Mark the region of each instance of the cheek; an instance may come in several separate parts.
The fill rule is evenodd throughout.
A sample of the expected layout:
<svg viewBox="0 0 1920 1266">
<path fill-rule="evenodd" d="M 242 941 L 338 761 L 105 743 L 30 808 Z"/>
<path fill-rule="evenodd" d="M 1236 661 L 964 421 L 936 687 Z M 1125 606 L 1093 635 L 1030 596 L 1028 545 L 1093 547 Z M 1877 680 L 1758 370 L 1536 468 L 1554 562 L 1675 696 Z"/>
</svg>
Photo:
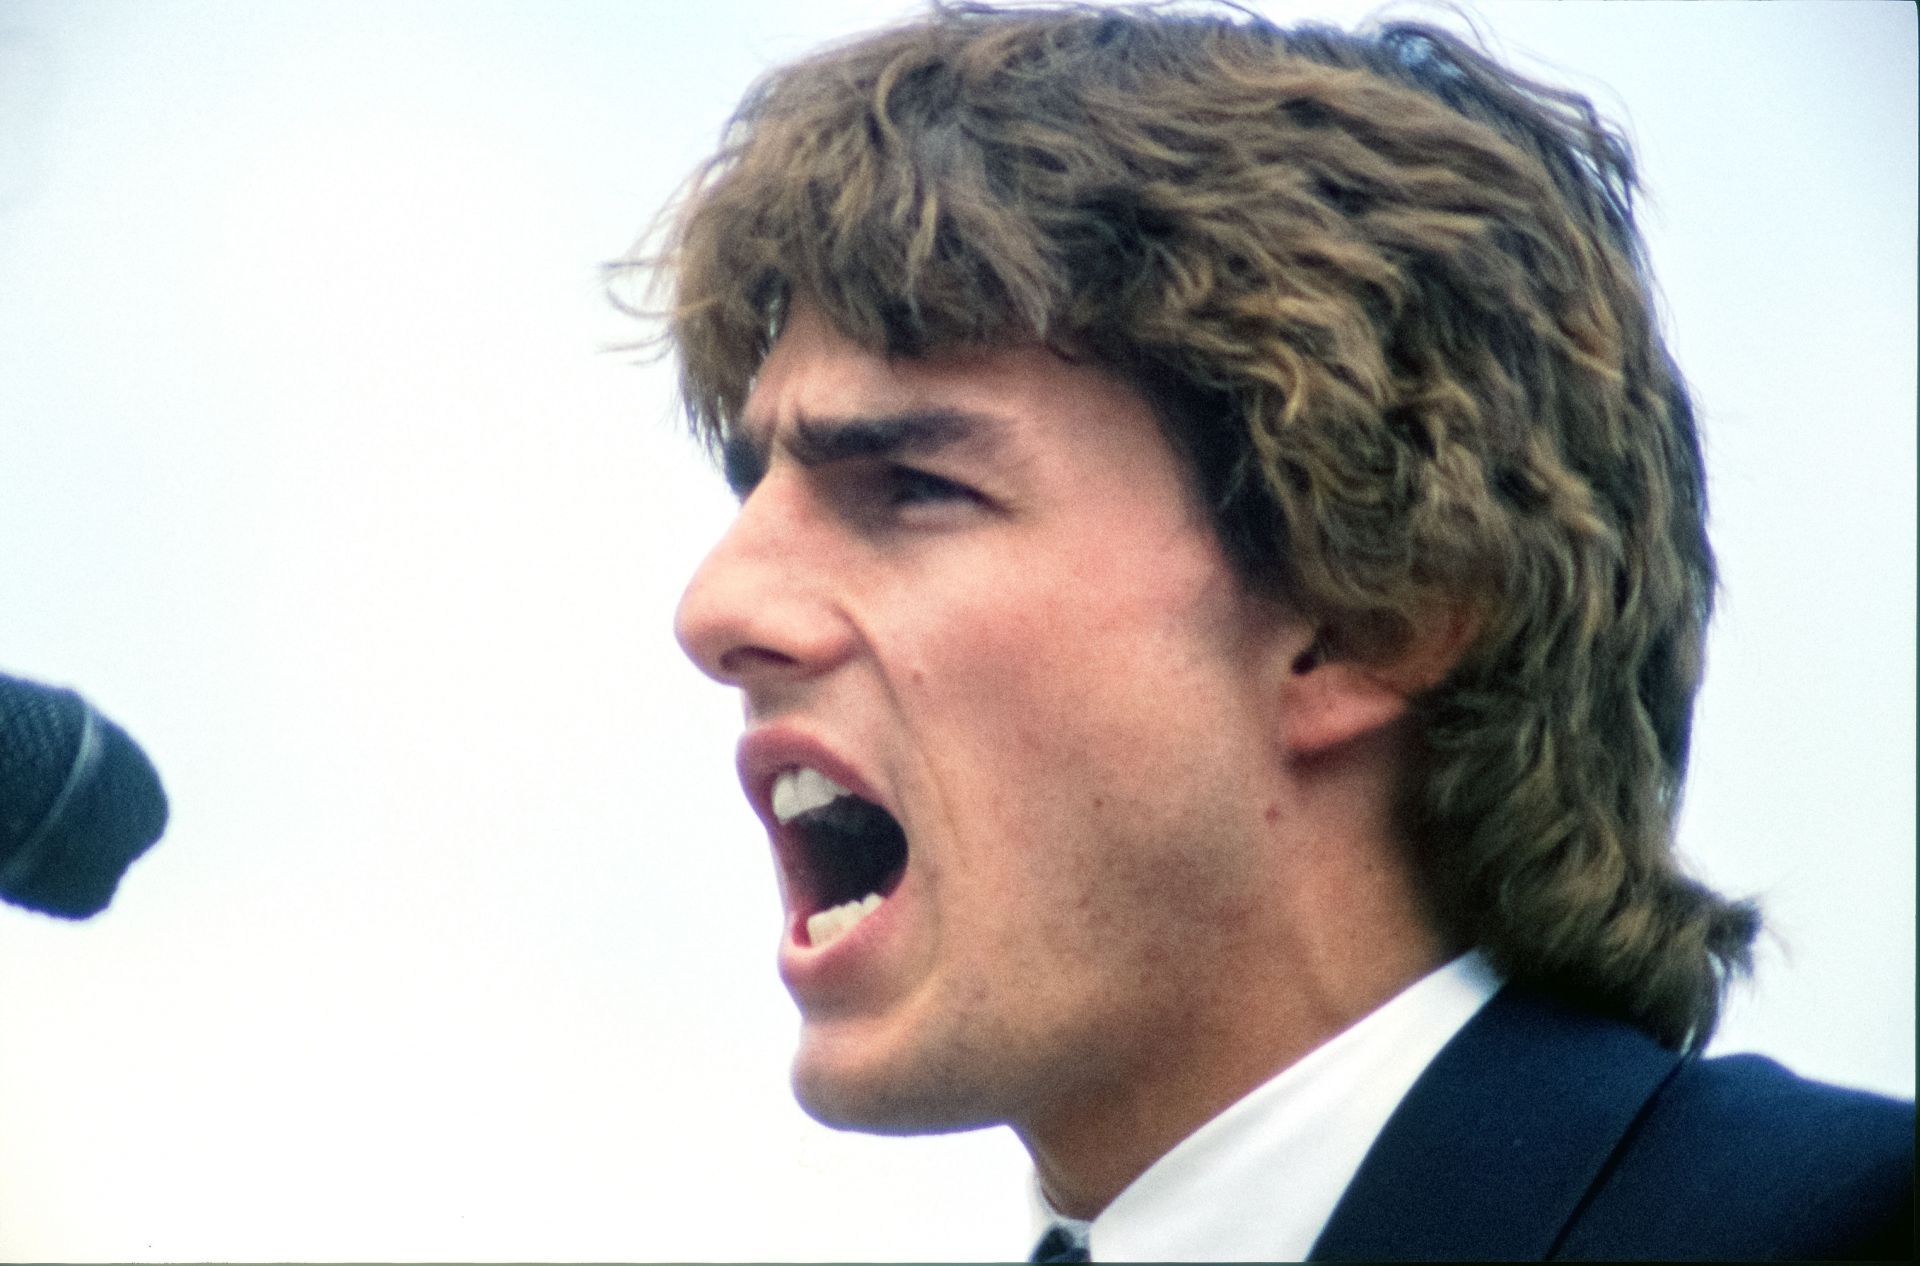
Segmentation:
<svg viewBox="0 0 1920 1266">
<path fill-rule="evenodd" d="M 1028 779 L 1044 779 L 1064 762 L 1072 764 L 1111 709 L 1108 696 L 1123 693 L 1128 680 L 1138 675 L 1115 650 L 1129 636 L 1102 625 L 1084 603 L 1074 602 L 1072 593 L 1008 585 L 993 593 L 972 594 L 967 602 L 913 611 L 913 627 L 901 644 L 913 647 L 899 677 L 906 722 L 926 743 L 944 753 L 967 752 L 972 765 Z M 1002 782 L 1005 791 L 1017 790 L 1019 782 Z"/>
<path fill-rule="evenodd" d="M 889 627 L 902 653 L 889 674 L 912 781 L 947 845 L 924 858 L 944 899 L 967 909 L 972 938 L 999 947 L 987 957 L 1029 963 L 1036 982 L 1054 973 L 1082 992 L 1100 981 L 1136 982 L 1148 974 L 1178 978 L 1177 957 L 1201 937 L 1229 935 L 1242 919 L 1247 884 L 1233 847 L 1229 807 L 1249 801 L 1243 670 L 1226 651 L 1213 591 L 1173 575 L 1131 589 L 1033 581 L 946 591 L 952 601 L 915 607 Z M 989 913 L 970 907 L 977 894 Z"/>
<path fill-rule="evenodd" d="M 947 721 L 988 730 L 1015 753 L 1149 737 L 1200 714 L 1218 716 L 1221 705 L 1248 679 L 1239 588 L 1204 528 L 1129 534 L 1124 523 L 1076 532 L 1072 542 L 1097 541 L 1098 548 L 1061 549 L 1059 540 L 979 559 L 935 577 L 922 574 L 886 604 L 895 683 L 917 705 L 933 708 Z"/>
<path fill-rule="evenodd" d="M 1029 561 L 988 559 L 951 567 L 936 575 L 920 574 L 874 603 L 875 614 L 884 611 L 884 627 L 876 629 L 877 648 L 899 686 L 919 700 L 945 710 L 970 710 L 966 706 L 1016 694 L 1039 703 L 1085 653 L 1088 640 L 1084 595 L 1058 579 L 1037 582 L 1037 568 Z"/>
<path fill-rule="evenodd" d="M 891 674 L 902 721 L 943 786 L 968 789 L 975 814 L 982 801 L 1047 808 L 1085 818 L 1140 811 L 1154 802 L 1162 782 L 1188 783 L 1218 759 L 1214 748 L 1237 739 L 1248 670 L 1236 657 L 1224 614 L 1227 591 L 1176 559 L 1163 572 L 1139 571 L 1104 583 L 1067 569 L 1002 571 L 1000 584 L 976 583 L 944 590 L 948 601 L 901 607 L 892 631 L 899 654 Z"/>
<path fill-rule="evenodd" d="M 954 827 L 1003 839 L 1048 829 L 1033 819 L 1037 806 L 1063 817 L 1084 814 L 1094 806 L 1089 714 L 1103 710 L 1093 694 L 1103 687 L 1084 670 L 1084 659 L 1043 613 L 1028 609 L 990 621 L 956 622 L 927 630 L 902 688 L 901 715 L 909 739 L 931 783 L 955 818 Z"/>
</svg>

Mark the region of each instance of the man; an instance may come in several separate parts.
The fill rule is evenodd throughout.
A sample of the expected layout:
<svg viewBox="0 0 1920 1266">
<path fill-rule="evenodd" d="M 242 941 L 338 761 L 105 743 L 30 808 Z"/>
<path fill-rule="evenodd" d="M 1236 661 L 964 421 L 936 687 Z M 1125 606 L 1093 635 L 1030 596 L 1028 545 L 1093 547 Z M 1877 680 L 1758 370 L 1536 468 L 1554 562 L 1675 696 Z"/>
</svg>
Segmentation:
<svg viewBox="0 0 1920 1266">
<path fill-rule="evenodd" d="M 1727 979 L 1744 968 L 1759 916 L 1681 875 L 1670 849 L 1713 579 L 1692 410 L 1652 319 L 1626 147 L 1580 99 L 1526 82 L 1435 29 L 1281 30 L 1237 13 L 1068 7 L 947 9 L 776 72 L 755 89 L 672 225 L 664 253 L 687 404 L 742 500 L 739 518 L 690 584 L 677 621 L 688 654 L 745 698 L 741 780 L 769 828 L 789 917 L 779 965 L 804 1019 L 793 1079 L 803 1105 L 829 1124 L 895 1133 L 1009 1124 L 1034 1155 L 1044 1257 L 1085 1258 L 1896 1256 L 1911 1245 L 1912 1107 L 1802 1082 L 1762 1059 L 1700 1061 Z"/>
</svg>

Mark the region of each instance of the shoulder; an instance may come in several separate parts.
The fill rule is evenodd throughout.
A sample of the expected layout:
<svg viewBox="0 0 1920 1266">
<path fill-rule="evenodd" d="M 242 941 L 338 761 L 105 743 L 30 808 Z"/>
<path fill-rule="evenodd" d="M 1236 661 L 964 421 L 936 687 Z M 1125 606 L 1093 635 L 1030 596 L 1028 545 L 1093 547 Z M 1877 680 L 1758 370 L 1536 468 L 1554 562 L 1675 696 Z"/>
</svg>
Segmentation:
<svg viewBox="0 0 1920 1266">
<path fill-rule="evenodd" d="M 1763 1057 L 1741 1055 L 1682 1062 L 1646 1105 L 1563 1242 L 1563 1255 L 1574 1257 L 1686 1256 L 1691 1257 L 1905 1257 L 1912 1244 L 1915 1109 L 1912 1103 L 1810 1081 Z"/>
<path fill-rule="evenodd" d="M 1682 1057 L 1634 1027 L 1527 989 L 1509 986 L 1483 1008 L 1438 1055 L 1389 1120 L 1336 1208 L 1312 1255 L 1323 1260 L 1705 1259 L 1750 1260 L 1834 1257 L 1908 1259 L 1913 1230 L 1914 1106 L 1909 1103 L 1805 1080 L 1767 1059 L 1747 1055 L 1705 1060 Z"/>
</svg>

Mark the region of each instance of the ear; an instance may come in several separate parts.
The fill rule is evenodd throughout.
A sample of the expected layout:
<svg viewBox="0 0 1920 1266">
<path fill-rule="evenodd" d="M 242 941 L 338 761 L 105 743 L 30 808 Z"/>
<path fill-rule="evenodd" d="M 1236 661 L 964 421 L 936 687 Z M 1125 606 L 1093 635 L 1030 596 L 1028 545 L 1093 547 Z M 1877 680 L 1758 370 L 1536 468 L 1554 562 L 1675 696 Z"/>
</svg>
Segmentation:
<svg viewBox="0 0 1920 1266">
<path fill-rule="evenodd" d="M 1387 728 L 1405 716 L 1415 698 L 1441 682 L 1470 647 L 1480 630 L 1479 616 L 1463 603 L 1432 610 L 1394 651 L 1371 655 L 1343 650 L 1328 628 L 1320 626 L 1287 667 L 1282 686 L 1281 711 L 1284 746 L 1291 756 L 1310 759 Z"/>
</svg>

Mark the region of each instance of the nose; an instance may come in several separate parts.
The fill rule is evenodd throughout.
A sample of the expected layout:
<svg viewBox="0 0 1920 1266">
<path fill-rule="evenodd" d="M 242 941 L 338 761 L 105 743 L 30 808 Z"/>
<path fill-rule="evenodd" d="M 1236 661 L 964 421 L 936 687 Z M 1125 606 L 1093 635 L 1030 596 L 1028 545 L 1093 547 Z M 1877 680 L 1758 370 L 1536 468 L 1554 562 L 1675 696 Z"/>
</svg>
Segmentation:
<svg viewBox="0 0 1920 1266">
<path fill-rule="evenodd" d="M 749 495 L 733 523 L 696 570 L 682 596 L 675 615 L 675 633 L 683 650 L 704 673 L 720 682 L 745 689 L 811 677 L 843 658 L 851 642 L 851 628 L 833 599 L 828 561 L 832 546 L 809 530 L 802 498 L 771 476 Z"/>
</svg>

